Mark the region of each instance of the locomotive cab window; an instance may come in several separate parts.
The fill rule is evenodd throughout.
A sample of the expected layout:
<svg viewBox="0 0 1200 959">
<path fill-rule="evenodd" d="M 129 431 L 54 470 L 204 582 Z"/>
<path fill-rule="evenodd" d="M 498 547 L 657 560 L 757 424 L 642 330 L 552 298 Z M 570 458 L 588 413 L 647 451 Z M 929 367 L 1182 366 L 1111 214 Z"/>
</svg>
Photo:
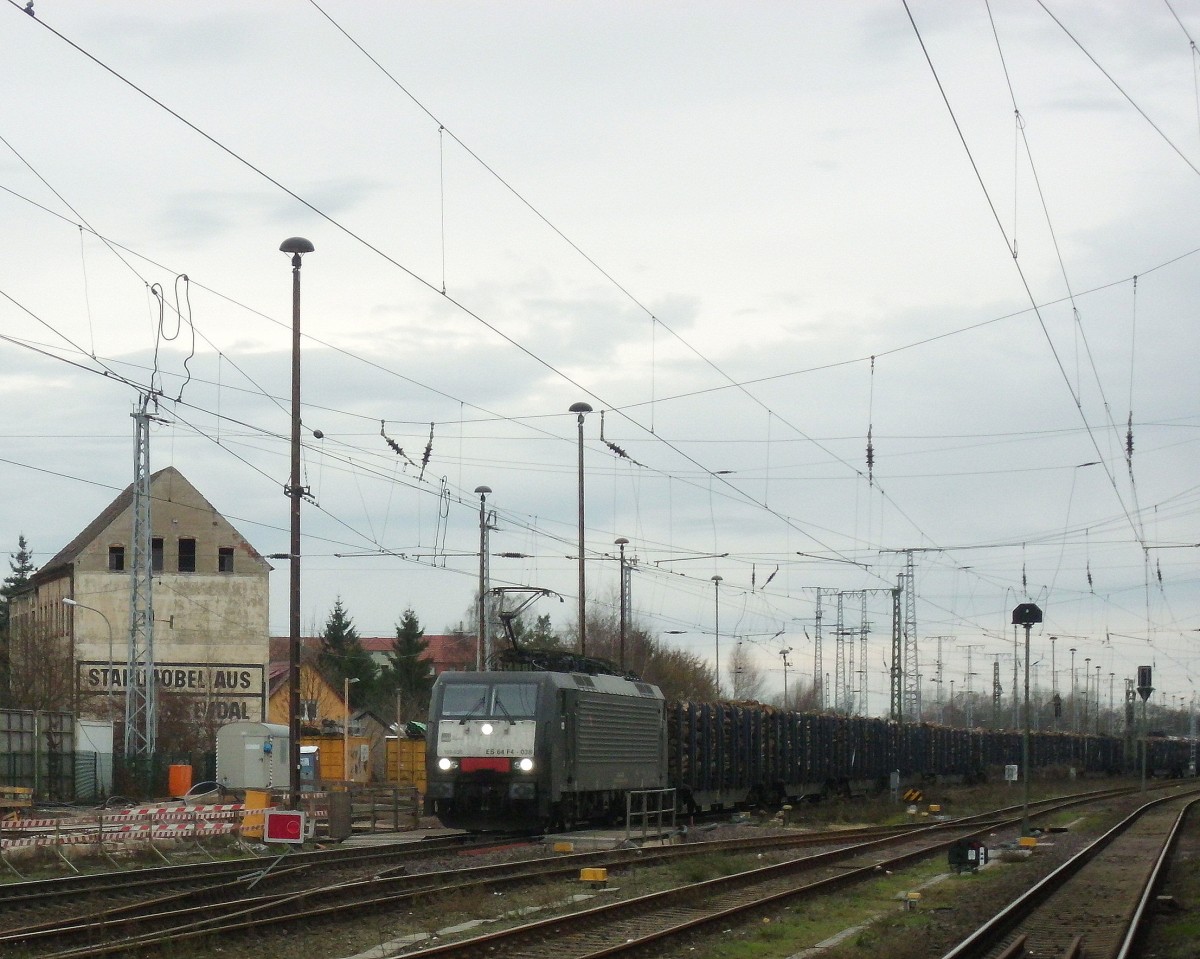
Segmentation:
<svg viewBox="0 0 1200 959">
<path fill-rule="evenodd" d="M 534 718 L 536 714 L 537 695 L 538 689 L 536 684 L 497 685 L 494 689 L 494 705 L 493 714 L 506 718 Z"/>
<path fill-rule="evenodd" d="M 526 719 L 535 717 L 538 686 L 532 683 L 489 685 L 485 684 L 466 683 L 449 685 L 444 687 L 441 714 L 444 718 L 473 719 L 481 718 Z"/>
<path fill-rule="evenodd" d="M 456 684 L 446 686 L 443 692 L 442 715 L 447 718 L 460 718 L 484 715 L 488 690 L 486 684 Z"/>
</svg>

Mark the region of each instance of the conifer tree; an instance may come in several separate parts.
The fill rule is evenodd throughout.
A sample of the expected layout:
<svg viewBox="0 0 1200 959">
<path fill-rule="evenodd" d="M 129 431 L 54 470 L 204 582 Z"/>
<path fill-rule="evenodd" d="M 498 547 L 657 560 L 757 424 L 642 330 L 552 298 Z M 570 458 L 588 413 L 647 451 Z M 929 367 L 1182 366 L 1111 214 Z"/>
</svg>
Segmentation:
<svg viewBox="0 0 1200 959">
<path fill-rule="evenodd" d="M 36 569 L 32 562 L 32 553 L 23 534 L 18 535 L 18 550 L 10 555 L 10 575 L 5 578 L 0 586 L 0 706 L 8 705 L 10 701 L 10 659 L 11 639 L 9 627 L 10 621 L 10 604 L 13 597 L 27 586 L 33 573 Z"/>
<path fill-rule="evenodd" d="M 379 678 L 378 667 L 370 655 L 362 646 L 351 616 L 347 613 L 342 600 L 338 597 L 325 625 L 322 635 L 322 645 L 318 660 L 318 665 L 322 673 L 329 682 L 334 684 L 339 694 L 343 692 L 345 679 L 356 680 L 349 687 L 350 708 L 357 709 L 372 700 Z"/>
<path fill-rule="evenodd" d="M 0 586 L 0 634 L 6 634 L 10 616 L 10 600 L 19 592 L 27 586 L 33 573 L 36 569 L 32 562 L 32 554 L 23 533 L 18 536 L 18 550 L 10 555 L 9 565 L 11 571 Z"/>
<path fill-rule="evenodd" d="M 396 636 L 389 654 L 389 677 L 399 713 L 396 720 L 423 719 L 427 713 L 434 676 L 432 664 L 424 656 L 429 644 L 423 637 L 424 631 L 414 610 L 407 608 L 396 628 Z"/>
</svg>

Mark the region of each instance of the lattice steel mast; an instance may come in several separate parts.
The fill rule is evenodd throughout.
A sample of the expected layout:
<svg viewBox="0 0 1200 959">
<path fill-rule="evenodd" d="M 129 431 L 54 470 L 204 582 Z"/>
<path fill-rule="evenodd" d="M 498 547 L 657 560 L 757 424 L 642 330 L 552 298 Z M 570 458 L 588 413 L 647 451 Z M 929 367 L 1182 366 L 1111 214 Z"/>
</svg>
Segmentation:
<svg viewBox="0 0 1200 959">
<path fill-rule="evenodd" d="M 125 750 L 126 757 L 151 757 L 155 751 L 157 723 L 157 703 L 154 654 L 152 586 L 153 568 L 150 483 L 150 422 L 153 418 L 149 412 L 152 395 L 142 394 L 138 411 L 131 415 L 134 421 L 134 475 L 132 505 L 133 519 L 128 657 L 126 685 Z"/>
<path fill-rule="evenodd" d="M 869 624 L 867 616 L 867 599 L 865 591 L 861 593 L 860 642 L 859 669 L 861 675 L 860 686 L 860 714 L 865 716 L 869 715 L 869 684 L 868 647 Z"/>
<path fill-rule="evenodd" d="M 846 631 L 844 623 L 844 593 L 838 592 L 836 603 L 835 652 L 834 691 L 834 712 L 849 712 L 850 708 L 849 695 L 850 696 L 847 668 L 846 643 Z"/>
<path fill-rule="evenodd" d="M 822 710 L 826 707 L 825 689 L 823 677 L 822 638 L 822 591 L 819 587 L 816 591 L 814 631 L 814 685 L 818 709 Z"/>
<path fill-rule="evenodd" d="M 892 592 L 893 607 L 892 612 L 892 633 L 890 675 L 890 704 L 889 715 L 895 722 L 904 719 L 902 689 L 902 669 L 903 643 L 901 599 L 905 574 L 901 573 L 898 577 L 898 585 Z"/>
<path fill-rule="evenodd" d="M 905 589 L 904 644 L 903 674 L 904 684 L 904 713 L 911 721 L 919 721 L 921 717 L 921 694 L 917 634 L 914 557 L 912 550 L 906 550 Z"/>
</svg>

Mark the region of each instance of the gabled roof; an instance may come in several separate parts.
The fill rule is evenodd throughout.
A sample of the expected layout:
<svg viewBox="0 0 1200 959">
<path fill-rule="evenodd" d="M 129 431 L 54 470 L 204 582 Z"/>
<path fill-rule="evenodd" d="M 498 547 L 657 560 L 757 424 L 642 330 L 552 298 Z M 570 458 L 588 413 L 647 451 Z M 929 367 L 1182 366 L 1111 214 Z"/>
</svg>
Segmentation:
<svg viewBox="0 0 1200 959">
<path fill-rule="evenodd" d="M 290 664 L 286 660 L 281 662 L 273 661 L 268 664 L 268 697 L 273 696 L 288 683 L 290 671 Z M 337 687 L 318 666 L 315 661 L 302 661 L 301 669 L 309 669 L 335 694 L 339 693 Z"/>
<path fill-rule="evenodd" d="M 133 504 L 133 485 L 132 483 L 116 497 L 64 547 L 31 577 L 31 583 L 37 584 L 56 578 L 64 568 L 75 562 L 86 547 L 90 544 L 125 511 L 131 509 Z M 151 502 L 159 498 L 154 495 L 154 487 L 165 479 L 173 487 L 176 482 L 184 484 L 214 513 L 220 513 L 173 465 L 150 474 Z M 262 559 L 261 555 L 254 551 L 255 557 Z"/>
<path fill-rule="evenodd" d="M 133 496 L 133 483 L 122 492 L 58 553 L 42 566 L 32 579 L 38 581 L 53 578 L 49 574 L 69 565 L 76 559 L 86 546 L 92 542 L 127 509 L 132 506 Z M 158 475 L 152 474 L 152 481 Z"/>
</svg>

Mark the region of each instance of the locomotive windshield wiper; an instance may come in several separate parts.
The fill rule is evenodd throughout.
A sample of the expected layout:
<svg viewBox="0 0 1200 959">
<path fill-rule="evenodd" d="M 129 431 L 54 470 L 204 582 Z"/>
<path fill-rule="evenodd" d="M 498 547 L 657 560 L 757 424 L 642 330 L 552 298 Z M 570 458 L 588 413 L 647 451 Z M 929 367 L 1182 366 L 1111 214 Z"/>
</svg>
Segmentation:
<svg viewBox="0 0 1200 959">
<path fill-rule="evenodd" d="M 472 717 L 476 715 L 477 711 L 482 710 L 486 704 L 486 693 L 480 697 L 480 698 L 463 717 L 460 721 L 460 725 L 465 725 Z"/>
<path fill-rule="evenodd" d="M 515 720 L 511 714 L 504 705 L 501 698 L 497 696 L 495 703 L 497 707 L 504 715 L 510 724 L 510 725 L 516 726 Z"/>
</svg>

